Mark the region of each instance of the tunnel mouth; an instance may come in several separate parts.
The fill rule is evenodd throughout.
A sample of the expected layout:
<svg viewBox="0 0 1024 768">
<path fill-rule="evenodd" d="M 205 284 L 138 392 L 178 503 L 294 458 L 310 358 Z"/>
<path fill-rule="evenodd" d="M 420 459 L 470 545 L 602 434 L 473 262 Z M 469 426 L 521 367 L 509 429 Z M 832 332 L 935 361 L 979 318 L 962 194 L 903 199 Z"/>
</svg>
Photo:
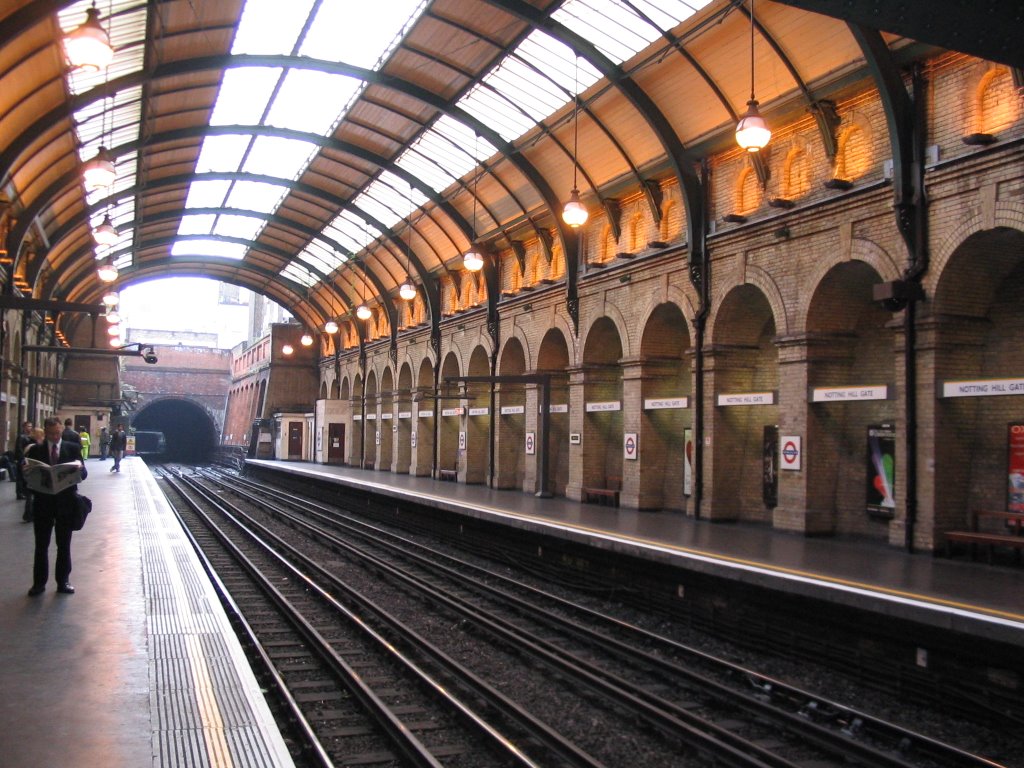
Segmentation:
<svg viewBox="0 0 1024 768">
<path fill-rule="evenodd" d="M 207 464 L 213 461 L 217 444 L 217 429 L 212 419 L 200 406 L 183 398 L 169 398 L 147 405 L 132 418 L 130 425 L 136 434 L 136 454 L 147 461 L 172 462 L 187 464 Z M 162 433 L 163 441 L 159 440 L 154 433 Z"/>
</svg>

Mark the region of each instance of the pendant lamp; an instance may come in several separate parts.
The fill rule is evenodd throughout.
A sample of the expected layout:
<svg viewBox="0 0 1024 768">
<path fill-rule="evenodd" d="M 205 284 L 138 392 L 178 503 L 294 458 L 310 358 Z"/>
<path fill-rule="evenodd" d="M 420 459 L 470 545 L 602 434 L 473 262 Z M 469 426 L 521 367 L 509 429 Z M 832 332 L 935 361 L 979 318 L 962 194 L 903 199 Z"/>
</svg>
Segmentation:
<svg viewBox="0 0 1024 768">
<path fill-rule="evenodd" d="M 751 23 L 750 52 L 751 92 L 750 99 L 747 103 L 748 108 L 746 113 L 741 117 L 737 125 L 735 134 L 738 145 L 749 152 L 757 152 L 768 144 L 772 133 L 758 110 L 758 102 L 754 96 L 754 0 L 750 0 L 750 19 Z"/>
<path fill-rule="evenodd" d="M 80 68 L 92 71 L 97 71 L 108 66 L 114 56 L 108 33 L 102 26 L 99 19 L 99 12 L 94 3 L 87 11 L 87 18 L 79 27 L 65 36 L 63 41 L 66 55 L 72 68 Z"/>
<path fill-rule="evenodd" d="M 573 166 L 574 175 L 573 186 L 569 199 L 563 207 L 562 216 L 564 223 L 575 229 L 585 224 L 589 217 L 589 213 L 581 201 L 577 184 L 578 178 L 578 125 L 579 103 L 578 60 L 577 56 L 574 80 L 575 84 L 573 124 L 574 126 Z"/>
</svg>

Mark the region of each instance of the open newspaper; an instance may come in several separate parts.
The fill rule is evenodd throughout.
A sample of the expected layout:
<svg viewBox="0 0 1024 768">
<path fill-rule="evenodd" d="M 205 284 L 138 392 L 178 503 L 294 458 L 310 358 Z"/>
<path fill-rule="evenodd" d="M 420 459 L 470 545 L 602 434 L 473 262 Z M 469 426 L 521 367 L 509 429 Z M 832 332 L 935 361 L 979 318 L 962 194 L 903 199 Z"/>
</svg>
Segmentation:
<svg viewBox="0 0 1024 768">
<path fill-rule="evenodd" d="M 75 484 L 82 482 L 81 464 L 77 461 L 52 465 L 30 458 L 26 458 L 23 473 L 26 485 L 31 491 L 46 494 L 56 494 Z"/>
</svg>

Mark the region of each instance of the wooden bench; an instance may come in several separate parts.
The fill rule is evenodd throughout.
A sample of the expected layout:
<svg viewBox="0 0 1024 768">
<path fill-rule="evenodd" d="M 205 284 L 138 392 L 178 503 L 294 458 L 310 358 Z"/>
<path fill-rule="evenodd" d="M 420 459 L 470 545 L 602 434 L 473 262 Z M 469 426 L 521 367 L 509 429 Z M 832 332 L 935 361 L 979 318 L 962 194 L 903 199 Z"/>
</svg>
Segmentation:
<svg viewBox="0 0 1024 768">
<path fill-rule="evenodd" d="M 581 490 L 582 501 L 585 503 L 597 503 L 597 505 L 619 507 L 619 497 L 621 486 L 621 478 L 615 477 L 608 477 L 608 487 L 583 487 Z"/>
<path fill-rule="evenodd" d="M 978 545 L 986 547 L 988 564 L 993 564 L 995 547 L 1006 547 L 1014 549 L 1016 561 L 1019 565 L 1021 558 L 1021 551 L 1024 547 L 1024 536 L 988 533 L 973 531 L 949 531 L 944 534 L 946 539 L 947 555 L 952 556 L 954 542 L 968 545 L 971 557 L 975 559 Z"/>
<path fill-rule="evenodd" d="M 457 470 L 443 469 L 438 470 L 439 477 L 440 481 L 457 482 Z"/>
<path fill-rule="evenodd" d="M 1011 529 L 1018 536 L 1024 532 L 1024 513 L 990 510 L 976 510 L 972 512 L 972 530 L 977 532 L 982 530 L 980 524 L 982 520 L 993 520 L 1000 521 L 1004 527 Z"/>
</svg>

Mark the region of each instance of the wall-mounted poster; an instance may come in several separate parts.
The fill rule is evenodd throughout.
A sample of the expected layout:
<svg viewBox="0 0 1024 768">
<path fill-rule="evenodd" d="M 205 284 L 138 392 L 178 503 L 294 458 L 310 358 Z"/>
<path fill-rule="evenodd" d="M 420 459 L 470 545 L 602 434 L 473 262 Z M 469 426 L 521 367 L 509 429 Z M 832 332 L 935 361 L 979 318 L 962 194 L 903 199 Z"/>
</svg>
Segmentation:
<svg viewBox="0 0 1024 768">
<path fill-rule="evenodd" d="M 692 496 L 693 467 L 693 432 L 691 428 L 685 428 L 683 433 L 684 437 L 684 463 L 683 492 L 685 496 Z"/>
<path fill-rule="evenodd" d="M 866 508 L 869 515 L 886 518 L 893 518 L 895 510 L 895 426 L 887 423 L 868 426 L 867 431 L 868 442 L 867 465 Z"/>
<path fill-rule="evenodd" d="M 1008 430 L 1008 511 L 1020 513 L 1024 513 L 1024 423 L 1010 423 Z"/>
<path fill-rule="evenodd" d="M 778 505 L 778 464 L 779 430 L 777 425 L 765 425 L 763 429 L 763 466 L 762 491 L 764 504 L 771 509 Z"/>
</svg>

